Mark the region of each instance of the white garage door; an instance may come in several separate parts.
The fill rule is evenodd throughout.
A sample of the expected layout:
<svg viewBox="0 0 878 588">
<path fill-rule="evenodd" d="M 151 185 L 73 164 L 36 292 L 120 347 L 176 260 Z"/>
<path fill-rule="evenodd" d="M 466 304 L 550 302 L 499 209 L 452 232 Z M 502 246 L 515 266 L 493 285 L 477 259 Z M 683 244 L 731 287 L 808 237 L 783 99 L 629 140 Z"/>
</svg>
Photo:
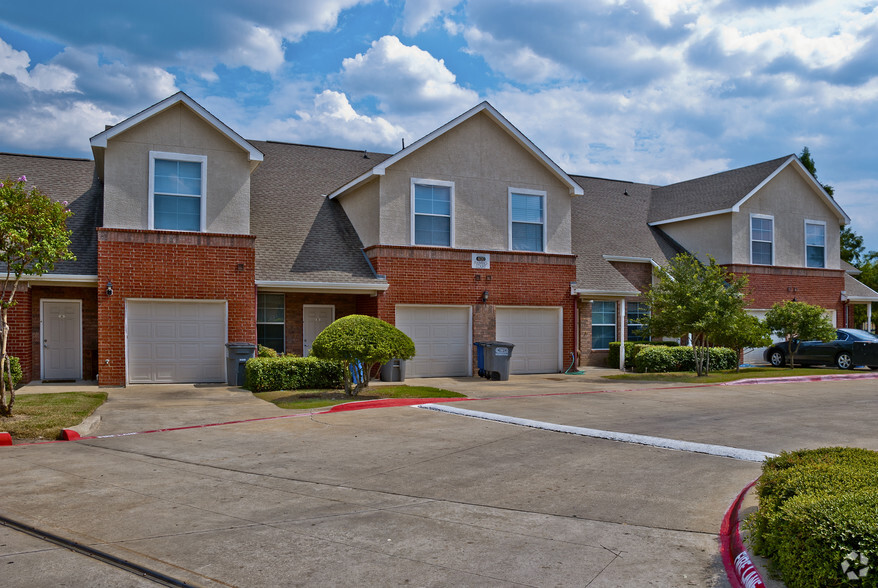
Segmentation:
<svg viewBox="0 0 878 588">
<path fill-rule="evenodd" d="M 416 355 L 413 359 L 406 362 L 406 377 L 472 376 L 472 365 L 470 307 L 430 306 L 397 306 L 395 310 L 396 316 L 396 326 L 414 340 Z"/>
<path fill-rule="evenodd" d="M 496 328 L 497 340 L 514 344 L 510 366 L 510 374 L 555 373 L 560 371 L 560 358 L 562 311 L 558 308 L 496 308 Z"/>
<path fill-rule="evenodd" d="M 128 381 L 134 383 L 224 382 L 225 377 L 226 307 L 225 302 L 139 301 L 128 301 L 126 311 L 127 331 Z"/>
</svg>

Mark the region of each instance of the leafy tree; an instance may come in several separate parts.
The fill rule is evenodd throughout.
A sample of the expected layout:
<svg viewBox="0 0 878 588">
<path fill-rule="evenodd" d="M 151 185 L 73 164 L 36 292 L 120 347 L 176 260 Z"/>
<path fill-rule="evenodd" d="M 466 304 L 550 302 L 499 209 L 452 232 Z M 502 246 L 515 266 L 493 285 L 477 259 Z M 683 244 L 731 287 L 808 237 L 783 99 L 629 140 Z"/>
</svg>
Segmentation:
<svg viewBox="0 0 878 588">
<path fill-rule="evenodd" d="M 345 392 L 348 396 L 356 396 L 362 388 L 368 386 L 370 375 L 377 364 L 382 364 L 394 358 L 409 359 L 415 355 L 415 346 L 411 339 L 400 330 L 386 322 L 374 317 L 362 315 L 350 315 L 336 320 L 322 331 L 315 339 L 312 345 L 311 354 L 317 358 L 342 362 Z M 352 370 L 357 374 L 356 383 L 352 381 Z"/>
<path fill-rule="evenodd" d="M 840 253 L 843 260 L 856 266 L 859 266 L 864 250 L 864 241 L 863 237 L 854 232 L 850 227 L 846 226 L 842 228 L 840 239 Z"/>
<path fill-rule="evenodd" d="M 14 383 L 10 358 L 7 354 L 10 326 L 8 320 L 9 309 L 17 303 L 15 296 L 22 276 L 43 274 L 52 270 L 56 261 L 75 258 L 69 250 L 71 232 L 66 228 L 66 219 L 73 214 L 67 208 L 67 202 L 55 202 L 35 187 L 28 190 L 26 186 L 27 178 L 23 175 L 16 180 L 9 178 L 0 183 L 0 272 L 6 270 L 0 288 L 0 416 L 11 416 L 15 400 Z"/>
<path fill-rule="evenodd" d="M 644 318 L 644 331 L 653 336 L 681 337 L 691 333 L 697 373 L 700 377 L 709 373 L 709 360 L 708 349 L 711 342 L 731 330 L 739 314 L 743 313 L 748 278 L 735 276 L 716 264 L 715 260 L 711 257 L 707 266 L 688 254 L 679 254 L 665 267 L 656 269 L 658 280 L 646 294 L 646 301 L 651 311 L 650 316 Z"/>
<path fill-rule="evenodd" d="M 794 356 L 801 342 L 814 340 L 829 341 L 836 339 L 836 329 L 832 326 L 824 308 L 819 306 L 796 301 L 786 301 L 782 303 L 777 303 L 766 313 L 765 324 L 772 331 L 789 340 L 790 361 L 790 368 L 794 367 Z"/>
<path fill-rule="evenodd" d="M 730 320 L 728 328 L 714 337 L 713 342 L 718 345 L 734 349 L 739 358 L 745 348 L 754 348 L 767 346 L 771 344 L 770 332 L 766 325 L 756 317 L 746 312 L 741 312 L 735 314 Z M 740 371 L 740 361 L 737 362 L 736 371 Z"/>
<path fill-rule="evenodd" d="M 811 174 L 816 181 L 817 179 L 816 164 L 815 164 L 809 149 L 806 145 L 799 156 L 799 160 L 803 165 Z M 820 184 L 830 197 L 834 197 L 834 188 L 828 184 Z"/>
</svg>

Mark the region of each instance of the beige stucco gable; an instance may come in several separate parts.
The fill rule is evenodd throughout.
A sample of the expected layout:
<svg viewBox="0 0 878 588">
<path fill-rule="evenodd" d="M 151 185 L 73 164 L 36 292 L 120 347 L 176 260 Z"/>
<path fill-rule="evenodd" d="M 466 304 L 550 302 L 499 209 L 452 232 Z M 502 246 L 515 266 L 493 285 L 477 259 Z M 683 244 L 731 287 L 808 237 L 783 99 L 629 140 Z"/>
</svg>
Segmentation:
<svg viewBox="0 0 878 588">
<path fill-rule="evenodd" d="M 104 226 L 114 228 L 149 229 L 149 168 L 150 152 L 201 156 L 206 158 L 205 230 L 210 233 L 249 234 L 250 188 L 250 177 L 253 155 L 238 142 L 199 115 L 183 102 L 177 102 L 106 138 L 102 154 L 104 189 Z"/>
<path fill-rule="evenodd" d="M 741 204 L 739 211 L 732 215 L 733 263 L 750 263 L 750 224 L 752 215 L 762 215 L 774 218 L 774 265 L 785 267 L 806 267 L 805 228 L 806 221 L 825 225 L 826 249 L 826 268 L 831 269 L 840 269 L 840 225 L 844 222 L 839 216 L 839 209 L 827 202 L 825 195 L 814 182 L 795 165 L 788 165 L 757 190 L 751 197 Z"/>
<path fill-rule="evenodd" d="M 412 244 L 412 180 L 429 180 L 451 183 L 453 187 L 453 247 L 462 249 L 509 250 L 509 192 L 511 188 L 546 194 L 546 252 L 571 253 L 571 188 L 556 172 L 489 113 L 479 112 L 443 132 L 404 157 L 391 161 L 377 178 L 339 195 L 339 199 L 366 246 L 379 244 L 407 246 Z"/>
</svg>

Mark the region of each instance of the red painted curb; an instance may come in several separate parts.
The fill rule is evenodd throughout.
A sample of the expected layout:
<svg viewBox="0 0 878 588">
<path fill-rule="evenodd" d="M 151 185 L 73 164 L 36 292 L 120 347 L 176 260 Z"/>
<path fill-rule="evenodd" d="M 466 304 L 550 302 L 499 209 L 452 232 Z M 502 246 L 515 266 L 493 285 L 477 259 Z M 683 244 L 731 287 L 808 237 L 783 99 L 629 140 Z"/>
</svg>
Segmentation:
<svg viewBox="0 0 878 588">
<path fill-rule="evenodd" d="M 807 382 L 838 381 L 868 379 L 878 379 L 878 373 L 870 374 L 833 374 L 822 376 L 792 376 L 769 378 L 752 378 L 720 383 L 719 385 L 725 386 L 758 384 L 767 383 L 784 383 Z"/>
<path fill-rule="evenodd" d="M 71 441 L 80 439 L 81 437 L 79 433 L 71 429 L 63 429 L 61 433 L 61 440 L 66 441 Z"/>
<path fill-rule="evenodd" d="M 458 397 L 454 398 L 416 398 L 380 399 L 356 401 L 335 405 L 323 413 L 331 413 L 360 410 L 376 408 L 386 408 L 412 406 L 416 405 L 437 403 L 466 401 L 475 399 L 463 397 Z"/>
<path fill-rule="evenodd" d="M 765 588 L 764 583 L 756 567 L 752 562 L 740 536 L 738 516 L 741 504 L 746 494 L 757 482 L 758 478 L 742 489 L 730 506 L 723 519 L 719 537 L 721 557 L 730 583 L 733 588 Z"/>
<path fill-rule="evenodd" d="M 12 441 L 10 433 L 6 432 L 0 432 L 0 446 L 12 446 Z"/>
</svg>

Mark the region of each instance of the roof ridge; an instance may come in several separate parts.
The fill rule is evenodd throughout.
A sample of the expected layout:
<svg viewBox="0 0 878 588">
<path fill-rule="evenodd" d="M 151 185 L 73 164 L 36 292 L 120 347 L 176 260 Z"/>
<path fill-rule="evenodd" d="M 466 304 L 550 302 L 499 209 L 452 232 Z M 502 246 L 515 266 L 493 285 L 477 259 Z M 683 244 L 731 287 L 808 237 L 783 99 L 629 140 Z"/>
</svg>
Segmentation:
<svg viewBox="0 0 878 588">
<path fill-rule="evenodd" d="M 94 162 L 94 159 L 84 158 L 49 155 L 32 154 L 22 153 L 0 152 L 0 156 L 9 156 L 22 157 L 35 158 L 48 159 L 72 161 Z"/>
<path fill-rule="evenodd" d="M 785 156 L 740 167 L 734 168 L 681 181 L 654 188 L 658 190 L 697 181 L 705 180 L 711 178 L 722 175 L 736 172 L 740 172 L 759 166 L 766 166 L 775 163 L 779 166 L 783 162 L 787 161 L 791 157 L 796 157 L 796 154 L 790 154 Z"/>
<path fill-rule="evenodd" d="M 392 154 L 379 151 L 371 151 L 364 149 L 358 149 L 338 147 L 291 142 L 268 139 L 263 140 L 247 139 L 248 142 L 252 142 L 282 145 L 304 147 L 319 149 L 323 149 L 339 151 L 345 151 L 355 153 L 361 153 L 365 152 L 371 154 L 391 156 Z"/>
</svg>

